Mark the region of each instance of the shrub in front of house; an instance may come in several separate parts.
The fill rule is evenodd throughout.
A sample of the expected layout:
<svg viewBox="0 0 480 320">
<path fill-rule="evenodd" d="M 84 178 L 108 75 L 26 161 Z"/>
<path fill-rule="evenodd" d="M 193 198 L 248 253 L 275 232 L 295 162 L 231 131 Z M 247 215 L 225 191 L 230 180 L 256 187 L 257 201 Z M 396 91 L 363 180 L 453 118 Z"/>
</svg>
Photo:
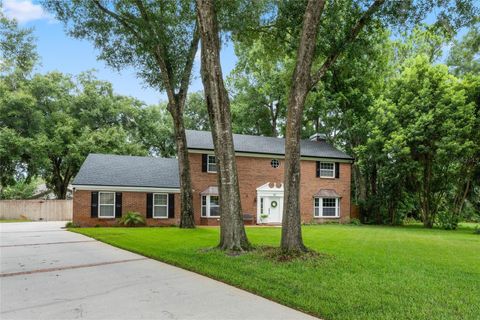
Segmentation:
<svg viewBox="0 0 480 320">
<path fill-rule="evenodd" d="M 79 228 L 80 226 L 75 223 L 71 221 L 70 221 L 66 223 L 65 228 Z"/>
<path fill-rule="evenodd" d="M 124 226 L 130 227 L 141 226 L 145 225 L 145 220 L 144 218 L 140 213 L 132 211 L 129 211 L 118 220 L 118 223 Z"/>
<path fill-rule="evenodd" d="M 362 224 L 360 220 L 356 218 L 352 218 L 349 223 L 349 224 L 357 226 L 363 225 Z"/>
</svg>

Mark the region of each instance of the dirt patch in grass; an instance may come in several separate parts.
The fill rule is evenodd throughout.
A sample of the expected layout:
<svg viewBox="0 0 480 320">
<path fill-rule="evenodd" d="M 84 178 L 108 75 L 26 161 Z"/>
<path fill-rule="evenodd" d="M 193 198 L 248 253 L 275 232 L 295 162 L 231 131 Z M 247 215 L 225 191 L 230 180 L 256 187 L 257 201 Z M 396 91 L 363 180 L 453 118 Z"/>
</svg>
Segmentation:
<svg viewBox="0 0 480 320">
<path fill-rule="evenodd" d="M 322 262 L 327 259 L 332 259 L 333 257 L 324 253 L 320 253 L 316 251 L 310 249 L 306 252 L 302 252 L 286 253 L 278 247 L 264 246 L 258 246 L 255 251 L 265 258 L 279 262 L 293 262 L 297 261 L 314 262 Z"/>
</svg>

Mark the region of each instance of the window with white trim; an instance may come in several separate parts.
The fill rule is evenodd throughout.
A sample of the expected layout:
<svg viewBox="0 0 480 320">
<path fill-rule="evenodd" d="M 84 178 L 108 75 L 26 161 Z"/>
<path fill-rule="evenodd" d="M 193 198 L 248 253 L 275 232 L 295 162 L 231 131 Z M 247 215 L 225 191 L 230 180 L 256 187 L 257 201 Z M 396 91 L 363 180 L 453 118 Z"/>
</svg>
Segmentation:
<svg viewBox="0 0 480 320">
<path fill-rule="evenodd" d="M 205 195 L 207 196 L 202 196 L 202 209 L 201 213 L 202 217 L 220 217 L 219 202 L 219 196 L 213 195 Z"/>
<path fill-rule="evenodd" d="M 153 193 L 153 218 L 168 218 L 168 194 L 159 193 L 155 193 L 154 195 Z"/>
<path fill-rule="evenodd" d="M 339 217 L 339 198 L 321 198 L 318 197 L 314 198 L 314 216 L 317 217 L 334 218 Z"/>
<path fill-rule="evenodd" d="M 217 168 L 216 157 L 213 155 L 208 155 L 207 160 L 207 172 L 211 172 L 213 173 L 217 172 Z"/>
<path fill-rule="evenodd" d="M 320 177 L 333 178 L 335 177 L 335 163 L 333 162 L 320 162 Z"/>
<path fill-rule="evenodd" d="M 264 212 L 264 199 L 262 196 L 260 199 L 260 214 L 263 214 Z"/>
<path fill-rule="evenodd" d="M 99 200 L 98 207 L 99 205 L 98 217 L 101 218 L 115 218 L 115 193 L 113 192 L 99 192 Z"/>
</svg>

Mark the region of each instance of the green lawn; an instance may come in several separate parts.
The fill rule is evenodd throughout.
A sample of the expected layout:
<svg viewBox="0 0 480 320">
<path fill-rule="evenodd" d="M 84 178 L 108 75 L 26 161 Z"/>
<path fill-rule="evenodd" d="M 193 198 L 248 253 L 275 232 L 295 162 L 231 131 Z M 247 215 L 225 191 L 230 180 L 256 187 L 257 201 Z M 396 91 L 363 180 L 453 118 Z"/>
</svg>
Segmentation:
<svg viewBox="0 0 480 320">
<path fill-rule="evenodd" d="M 0 219 L 0 223 L 5 223 L 22 222 L 28 222 L 31 220 L 21 219 Z"/>
<path fill-rule="evenodd" d="M 428 230 L 416 226 L 402 227 L 324 225 L 303 227 L 304 240 L 307 246 L 325 254 L 323 258 L 315 260 L 284 262 L 276 262 L 257 251 L 239 256 L 228 256 L 216 250 L 202 250 L 216 245 L 219 230 L 215 228 L 200 227 L 194 230 L 183 230 L 176 228 L 89 228 L 72 230 L 125 249 L 203 274 L 298 309 L 326 319 L 480 319 L 480 235 L 473 234 L 473 229 L 465 226 L 456 231 Z M 281 228 L 247 228 L 248 237 L 254 245 L 278 246 Z"/>
</svg>

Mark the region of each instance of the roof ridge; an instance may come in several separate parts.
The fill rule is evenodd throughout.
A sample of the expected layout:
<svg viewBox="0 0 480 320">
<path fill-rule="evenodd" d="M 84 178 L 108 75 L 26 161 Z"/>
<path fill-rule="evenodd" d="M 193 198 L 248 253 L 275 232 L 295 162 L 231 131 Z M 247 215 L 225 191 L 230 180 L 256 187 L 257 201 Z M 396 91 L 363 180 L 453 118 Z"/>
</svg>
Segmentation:
<svg viewBox="0 0 480 320">
<path fill-rule="evenodd" d="M 269 138 L 274 139 L 285 140 L 285 137 L 268 136 L 264 135 L 258 135 L 248 134 L 236 133 L 232 132 L 233 135 L 249 137 Z M 211 133 L 211 131 L 207 130 L 200 130 L 186 129 L 186 131 L 197 132 L 207 133 Z M 316 141 L 307 138 L 305 139 L 300 139 L 300 141 L 317 142 L 323 142 L 327 143 L 329 142 L 323 141 Z"/>
<path fill-rule="evenodd" d="M 169 160 L 177 160 L 177 158 L 169 157 L 159 157 L 150 155 L 146 156 L 132 155 L 117 154 L 105 153 L 89 153 L 88 156 L 92 155 L 99 156 L 108 156 L 121 157 L 125 157 L 125 158 L 129 157 L 134 158 L 132 157 L 141 158 L 160 159 Z"/>
</svg>

